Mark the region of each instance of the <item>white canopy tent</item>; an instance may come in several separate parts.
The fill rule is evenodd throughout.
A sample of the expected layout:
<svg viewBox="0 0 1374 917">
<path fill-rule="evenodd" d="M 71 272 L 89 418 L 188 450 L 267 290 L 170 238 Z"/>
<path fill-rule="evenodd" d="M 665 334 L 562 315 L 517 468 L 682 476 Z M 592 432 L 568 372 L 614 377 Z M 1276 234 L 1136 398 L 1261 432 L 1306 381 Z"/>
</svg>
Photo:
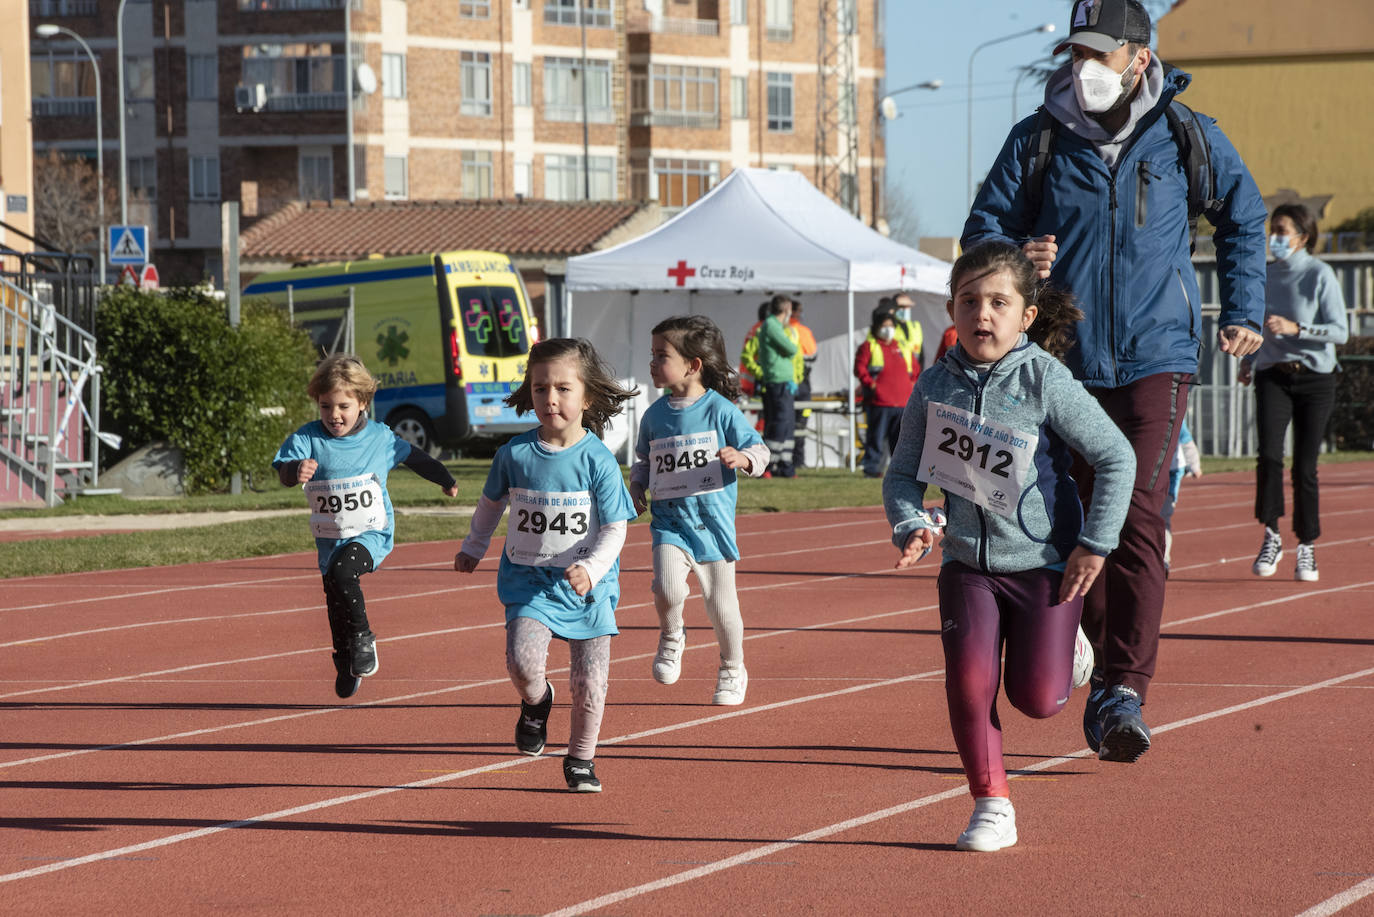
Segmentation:
<svg viewBox="0 0 1374 917">
<path fill-rule="evenodd" d="M 804 322 L 833 349 L 843 336 L 846 366 L 856 351 L 855 293 L 870 294 L 858 323 L 859 334 L 867 327 L 869 311 L 880 296 L 906 290 L 912 294 L 930 356 L 948 322 L 944 308 L 950 264 L 893 241 L 872 230 L 830 200 L 798 172 L 738 168 L 701 199 L 651 232 L 616 247 L 568 259 L 566 285 L 569 294 L 561 326 L 569 334 L 587 338 L 624 377 L 648 363 L 652 326 L 674 314 L 706 314 L 720 326 L 736 359 L 745 334 L 757 319 L 759 300 L 775 293 L 802 294 Z M 823 382 L 812 377 L 815 391 L 832 391 L 847 387 L 831 377 Z M 853 376 L 846 372 L 849 404 L 853 404 Z M 837 365 L 835 353 L 826 364 Z"/>
</svg>

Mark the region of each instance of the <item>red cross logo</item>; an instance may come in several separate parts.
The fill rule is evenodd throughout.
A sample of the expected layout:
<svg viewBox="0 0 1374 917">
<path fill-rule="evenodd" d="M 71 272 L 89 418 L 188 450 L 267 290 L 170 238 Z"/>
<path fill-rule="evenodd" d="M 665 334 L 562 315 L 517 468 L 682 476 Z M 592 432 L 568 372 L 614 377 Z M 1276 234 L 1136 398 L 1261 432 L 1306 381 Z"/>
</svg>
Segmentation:
<svg viewBox="0 0 1374 917">
<path fill-rule="evenodd" d="M 667 275 L 676 279 L 676 286 L 681 287 L 685 286 L 686 278 L 695 276 L 696 272 L 695 268 L 689 268 L 684 260 L 679 260 L 676 267 L 667 269 Z"/>
</svg>

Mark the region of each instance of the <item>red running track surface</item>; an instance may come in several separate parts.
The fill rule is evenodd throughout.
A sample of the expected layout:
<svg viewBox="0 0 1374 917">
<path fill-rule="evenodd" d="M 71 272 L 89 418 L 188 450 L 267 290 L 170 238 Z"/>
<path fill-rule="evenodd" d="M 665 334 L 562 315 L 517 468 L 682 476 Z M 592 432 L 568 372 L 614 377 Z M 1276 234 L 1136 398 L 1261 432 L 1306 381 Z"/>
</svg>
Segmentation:
<svg viewBox="0 0 1374 917">
<path fill-rule="evenodd" d="M 1145 710 L 1156 744 L 1136 765 L 1100 763 L 1083 747 L 1080 690 L 1057 718 L 1035 722 L 1002 705 L 1020 844 L 995 854 L 958 853 L 952 845 L 972 809 L 946 720 L 934 589 L 935 557 L 900 575 L 879 508 L 741 517 L 739 578 L 751 686 L 743 708 L 711 707 L 716 648 L 699 597 L 688 603 L 689 646 L 680 683 L 664 688 L 649 677 L 656 637 L 647 526 L 633 525 L 622 561 L 623 598 L 598 765 L 603 794 L 568 794 L 558 764 L 567 732 L 566 647 L 556 642 L 549 663 L 559 690 L 546 757 L 526 759 L 511 744 L 518 701 L 504 671 L 502 619 L 490 559 L 470 578 L 450 571 L 454 543 L 403 546 L 365 584 L 382 666 L 351 702 L 337 702 L 314 552 L 222 563 L 3 581 L 0 606 L 0 904 L 3 914 L 386 912 L 392 914 L 1374 914 L 1369 736 L 1374 733 L 1374 533 L 1369 522 L 1374 463 L 1323 466 L 1319 584 L 1293 582 L 1291 549 L 1274 579 L 1258 580 L 1248 570 L 1259 541 L 1250 474 L 1219 474 L 1183 484 L 1158 675 Z"/>
</svg>

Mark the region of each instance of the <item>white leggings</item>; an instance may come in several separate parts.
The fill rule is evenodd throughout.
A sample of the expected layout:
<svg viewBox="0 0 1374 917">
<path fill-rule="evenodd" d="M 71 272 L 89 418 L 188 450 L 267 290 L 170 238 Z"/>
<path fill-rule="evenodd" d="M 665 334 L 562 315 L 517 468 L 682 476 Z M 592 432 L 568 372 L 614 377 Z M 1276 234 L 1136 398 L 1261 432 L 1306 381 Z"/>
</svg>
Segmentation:
<svg viewBox="0 0 1374 917">
<path fill-rule="evenodd" d="M 699 564 L 679 546 L 661 543 L 653 548 L 654 577 L 652 587 L 661 630 L 665 635 L 683 630 L 683 607 L 689 595 L 688 572 L 695 573 L 702 590 L 706 610 L 716 635 L 722 668 L 737 668 L 743 665 L 743 625 L 735 584 L 735 562 L 723 560 Z"/>
<path fill-rule="evenodd" d="M 611 637 L 606 635 L 584 640 L 569 640 L 572 705 L 568 754 L 586 761 L 594 758 L 607 695 Z M 536 704 L 545 698 L 548 647 L 553 634 L 547 626 L 533 618 L 517 617 L 507 624 L 507 666 L 512 682 L 526 703 Z"/>
</svg>

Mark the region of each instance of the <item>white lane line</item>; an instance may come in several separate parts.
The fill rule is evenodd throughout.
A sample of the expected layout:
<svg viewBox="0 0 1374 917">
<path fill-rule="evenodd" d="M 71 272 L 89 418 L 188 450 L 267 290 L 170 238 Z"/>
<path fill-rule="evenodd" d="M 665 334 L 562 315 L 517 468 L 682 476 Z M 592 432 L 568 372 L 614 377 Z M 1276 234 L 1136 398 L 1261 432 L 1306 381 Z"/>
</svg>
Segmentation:
<svg viewBox="0 0 1374 917">
<path fill-rule="evenodd" d="M 1250 562 L 1254 555 L 1248 554 L 1243 556 L 1233 557 L 1225 557 L 1187 565 L 1173 565 L 1170 569 L 1170 573 L 1201 569 L 1243 561 Z M 1325 548 L 1370 542 L 1374 542 L 1374 533 L 1351 538 L 1334 540 L 1324 540 L 1319 543 Z M 1209 529 L 1199 529 L 1192 532 L 1212 531 Z M 1281 582 L 1284 580 L 1271 580 L 1271 582 Z"/>
<path fill-rule="evenodd" d="M 377 699 L 346 706 L 336 705 L 264 718 L 219 725 L 185 732 L 133 740 L 125 742 L 70 750 L 0 762 L 1 769 L 85 755 L 103 751 L 119 750 L 215 733 L 296 719 L 328 713 L 346 712 L 350 710 L 402 703 L 477 688 L 510 683 L 508 677 L 446 686 L 442 688 Z M 929 610 L 935 605 L 884 612 L 749 635 L 744 640 L 762 639 L 792 634 L 805 630 L 822 630 L 826 628 L 867 622 Z M 504 621 L 477 625 L 392 639 L 410 639 L 460 631 L 504 627 Z M 613 658 L 612 665 L 653 658 L 654 652 Z M 148 673 L 116 680 L 149 677 L 164 673 Z M 548 674 L 567 673 L 569 668 L 549 669 Z M 695 645 L 703 650 L 716 645 L 712 642 Z M 228 663 L 211 663 L 186 668 L 193 669 Z M 277 655 L 293 655 L 314 650 L 301 650 Z M 21 694 L 57 690 L 51 687 L 35 692 L 17 692 Z"/>
<path fill-rule="evenodd" d="M 726 858 L 656 880 L 613 892 L 550 912 L 544 917 L 573 917 L 623 903 L 633 898 L 702 878 L 766 857 L 805 843 L 848 831 L 867 824 L 902 814 L 942 801 L 967 795 L 967 786 L 960 786 L 816 829 L 782 841 L 754 848 Z M 1152 732 L 1160 733 L 1319 690 L 1374 674 L 1373 668 L 1325 680 L 1241 704 L 1235 705 L 1157 727 Z M 1085 748 L 1071 754 L 1039 761 L 1008 775 L 1012 780 L 1023 774 L 1041 771 L 1090 755 L 1090 751 Z"/>
<path fill-rule="evenodd" d="M 1166 622 L 1161 625 L 1161 629 L 1215 618 L 1250 610 L 1284 604 L 1298 600 L 1345 592 L 1374 586 L 1374 581 L 1367 581 L 1324 589 L 1308 589 L 1290 595 L 1216 611 Z"/>
<path fill-rule="evenodd" d="M 1300 913 L 1297 917 L 1328 917 L 1374 893 L 1374 878 L 1370 878 Z"/>
</svg>

